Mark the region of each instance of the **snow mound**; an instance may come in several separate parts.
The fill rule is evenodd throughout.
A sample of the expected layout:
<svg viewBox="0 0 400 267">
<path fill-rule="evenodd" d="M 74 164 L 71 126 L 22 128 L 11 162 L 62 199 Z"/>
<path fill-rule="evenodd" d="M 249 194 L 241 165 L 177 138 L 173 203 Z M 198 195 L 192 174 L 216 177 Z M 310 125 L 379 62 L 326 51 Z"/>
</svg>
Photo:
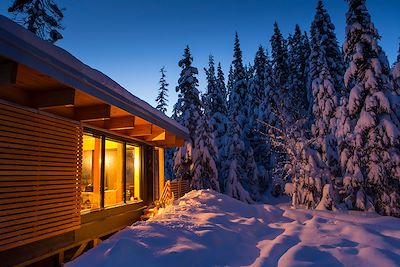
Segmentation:
<svg viewBox="0 0 400 267">
<path fill-rule="evenodd" d="M 374 213 L 354 212 L 340 212 L 300 210 L 293 210 L 286 206 L 256 205 L 249 205 L 211 190 L 200 190 L 190 192 L 147 222 L 138 222 L 126 228 L 67 265 L 68 267 L 77 266 L 235 266 L 398 266 L 400 259 L 400 219 L 379 216 Z"/>
</svg>

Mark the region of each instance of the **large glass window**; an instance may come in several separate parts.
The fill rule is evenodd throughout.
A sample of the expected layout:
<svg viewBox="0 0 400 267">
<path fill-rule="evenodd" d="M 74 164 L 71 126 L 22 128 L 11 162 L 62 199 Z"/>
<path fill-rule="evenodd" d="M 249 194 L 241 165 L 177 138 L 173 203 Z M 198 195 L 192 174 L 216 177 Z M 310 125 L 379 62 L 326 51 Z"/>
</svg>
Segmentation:
<svg viewBox="0 0 400 267">
<path fill-rule="evenodd" d="M 124 147 L 123 143 L 113 141 L 109 140 L 105 140 L 105 167 L 104 190 L 104 207 L 123 203 L 123 159 Z"/>
<path fill-rule="evenodd" d="M 141 201 L 140 194 L 141 167 L 141 154 L 140 147 L 132 145 L 127 145 L 126 148 L 126 203 L 132 202 L 136 202 Z"/>
<path fill-rule="evenodd" d="M 85 134 L 83 137 L 83 153 L 82 172 L 81 199 L 82 197 L 81 207 L 83 211 L 100 208 L 100 176 L 101 148 L 101 139 L 97 137 Z"/>
</svg>

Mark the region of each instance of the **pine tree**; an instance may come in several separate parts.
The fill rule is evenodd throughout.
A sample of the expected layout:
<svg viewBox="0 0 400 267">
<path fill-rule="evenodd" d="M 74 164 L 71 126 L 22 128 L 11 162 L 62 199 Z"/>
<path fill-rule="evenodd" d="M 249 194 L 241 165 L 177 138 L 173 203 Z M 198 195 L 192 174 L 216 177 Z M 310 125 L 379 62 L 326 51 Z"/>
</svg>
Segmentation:
<svg viewBox="0 0 400 267">
<path fill-rule="evenodd" d="M 344 174 L 343 184 L 345 191 L 345 202 L 348 207 L 363 210 L 374 210 L 381 214 L 400 216 L 400 189 L 399 185 L 400 175 L 400 155 L 399 146 L 400 134 L 396 117 L 393 113 L 389 100 L 393 90 L 389 80 L 389 65 L 386 57 L 378 43 L 380 37 L 372 22 L 364 0 L 348 0 L 349 7 L 346 17 L 346 37 L 343 47 L 346 61 L 349 65 L 345 74 L 345 85 L 350 92 L 347 106 L 349 130 L 338 134 L 346 140 L 340 149 L 340 159 Z"/>
<path fill-rule="evenodd" d="M 192 64 L 193 59 L 191 55 L 189 47 L 187 46 L 184 51 L 183 59 L 180 60 L 178 64 L 182 69 L 176 90 L 179 94 L 178 102 L 175 108 L 176 119 L 179 123 L 188 128 L 190 137 L 185 143 L 184 146 L 178 149 L 174 156 L 174 167 L 175 177 L 179 179 L 192 179 L 192 152 L 195 142 L 196 132 L 201 114 L 201 103 L 199 98 L 198 83 L 196 76 L 198 72 L 197 68 L 193 67 Z"/>
<path fill-rule="evenodd" d="M 289 109 L 291 118 L 295 121 L 307 115 L 308 105 L 306 82 L 307 73 L 306 73 L 309 54 L 308 38 L 302 34 L 300 27 L 296 24 L 294 35 L 289 37 L 288 44 L 289 53 L 288 60 L 290 69 L 288 79 L 288 91 L 290 99 L 290 105 Z"/>
<path fill-rule="evenodd" d="M 55 4 L 53 0 L 13 0 L 12 5 L 8 8 L 8 12 L 13 14 L 15 16 L 15 20 L 24 26 L 30 31 L 38 36 L 43 39 L 53 43 L 63 38 L 63 37 L 59 31 L 63 29 L 63 27 L 61 23 L 64 17 L 63 12 L 66 10 L 62 8 L 61 9 Z"/>
<path fill-rule="evenodd" d="M 310 28 L 311 36 L 311 53 L 309 59 L 309 66 L 308 85 L 310 98 L 312 97 L 312 82 L 319 77 L 320 70 L 318 65 L 319 63 L 319 54 L 316 52 L 320 49 L 323 50 L 326 56 L 326 61 L 328 68 L 328 70 L 333 79 L 333 84 L 336 92 L 344 96 L 348 95 L 344 88 L 343 79 L 345 69 L 344 66 L 342 53 L 339 47 L 335 32 L 335 27 L 331 21 L 330 17 L 325 8 L 322 1 L 320 0 L 317 4 L 315 16 Z M 313 100 L 309 99 L 310 104 Z"/>
<path fill-rule="evenodd" d="M 209 115 L 210 113 L 208 104 L 206 101 L 205 111 L 199 122 L 196 135 L 195 146 L 193 150 L 193 178 L 191 184 L 191 188 L 196 189 L 206 189 L 210 188 L 216 191 L 220 191 L 218 176 L 218 172 L 215 160 L 217 157 L 217 149 L 214 142 L 214 136 L 211 128 Z"/>
<path fill-rule="evenodd" d="M 157 104 L 156 108 L 165 114 L 167 112 L 168 100 L 167 101 L 168 93 L 168 88 L 167 88 L 169 84 L 167 83 L 166 78 L 165 71 L 166 73 L 165 67 L 162 67 L 160 71 L 161 75 L 161 77 L 159 83 L 160 84 L 159 93 L 156 99 Z"/>
<path fill-rule="evenodd" d="M 226 174 L 223 173 L 222 162 L 226 160 L 225 151 L 227 139 L 228 124 L 227 111 L 226 92 L 223 72 L 220 64 L 218 64 L 217 77 L 215 77 L 214 61 L 212 56 L 209 57 L 209 68 L 205 69 L 207 80 L 207 90 L 204 99 L 205 104 L 208 108 L 205 111 L 210 119 L 210 124 L 211 130 L 214 136 L 214 141 L 217 149 L 217 153 L 215 159 L 217 167 L 219 180 L 222 189 L 223 187 Z"/>
</svg>

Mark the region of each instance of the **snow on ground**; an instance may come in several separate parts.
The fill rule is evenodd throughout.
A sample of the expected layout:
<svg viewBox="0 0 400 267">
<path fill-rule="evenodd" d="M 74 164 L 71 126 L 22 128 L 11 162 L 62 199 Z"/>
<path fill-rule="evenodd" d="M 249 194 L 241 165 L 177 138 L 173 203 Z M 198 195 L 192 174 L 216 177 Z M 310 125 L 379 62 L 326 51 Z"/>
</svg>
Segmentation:
<svg viewBox="0 0 400 267">
<path fill-rule="evenodd" d="M 383 266 L 400 266 L 400 219 L 361 212 L 342 212 L 295 210 L 283 205 L 276 206 L 266 205 L 249 205 L 213 191 L 202 190 L 190 192 L 148 222 L 138 222 L 126 228 L 67 265 L 68 267 L 77 266 L 215 266 Z"/>
</svg>

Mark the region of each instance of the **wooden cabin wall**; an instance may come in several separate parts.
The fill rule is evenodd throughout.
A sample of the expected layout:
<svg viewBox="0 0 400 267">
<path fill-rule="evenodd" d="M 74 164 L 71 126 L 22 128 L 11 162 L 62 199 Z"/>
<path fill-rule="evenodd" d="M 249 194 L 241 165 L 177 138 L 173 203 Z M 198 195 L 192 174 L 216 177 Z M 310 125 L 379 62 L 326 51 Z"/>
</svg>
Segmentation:
<svg viewBox="0 0 400 267">
<path fill-rule="evenodd" d="M 61 234 L 79 228 L 80 224 L 80 194 L 82 139 L 82 129 L 80 124 L 47 116 L 34 111 L 0 103 L 0 251 L 23 245 L 34 241 Z"/>
</svg>

